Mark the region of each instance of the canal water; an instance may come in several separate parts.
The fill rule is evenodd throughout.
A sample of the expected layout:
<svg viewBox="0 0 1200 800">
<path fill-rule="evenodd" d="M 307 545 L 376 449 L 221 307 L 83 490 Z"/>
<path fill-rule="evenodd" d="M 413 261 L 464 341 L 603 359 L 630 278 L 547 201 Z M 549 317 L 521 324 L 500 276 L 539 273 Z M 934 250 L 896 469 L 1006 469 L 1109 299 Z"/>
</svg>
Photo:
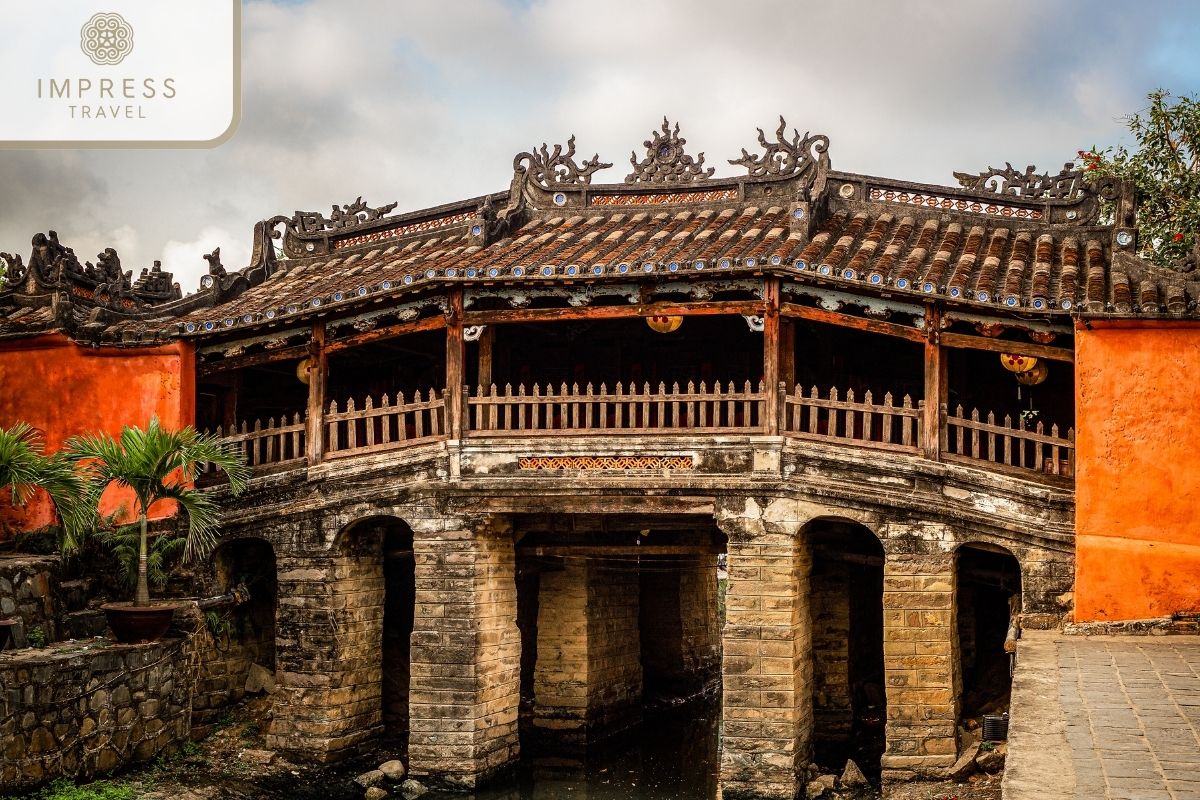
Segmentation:
<svg viewBox="0 0 1200 800">
<path fill-rule="evenodd" d="M 475 800 L 557 800 L 577 798 L 592 800 L 712 800 L 717 797 L 718 746 L 720 701 L 688 704 L 680 707 L 647 707 L 642 725 L 617 734 L 590 749 L 583 759 L 532 751 L 524 754 L 513 776 L 474 795 Z M 426 796 L 443 800 L 461 796 L 437 794 Z"/>
</svg>

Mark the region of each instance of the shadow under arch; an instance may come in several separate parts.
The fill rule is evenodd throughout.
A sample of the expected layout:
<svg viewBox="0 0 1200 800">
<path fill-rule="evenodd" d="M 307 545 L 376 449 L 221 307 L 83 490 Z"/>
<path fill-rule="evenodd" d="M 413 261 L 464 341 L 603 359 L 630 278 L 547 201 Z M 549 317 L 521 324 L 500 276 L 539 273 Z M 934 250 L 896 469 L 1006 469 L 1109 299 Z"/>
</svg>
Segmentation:
<svg viewBox="0 0 1200 800">
<path fill-rule="evenodd" d="M 256 691 L 263 691 L 262 671 L 274 675 L 276 668 L 276 619 L 278 588 L 276 559 L 273 547 L 267 540 L 255 537 L 243 537 L 220 541 L 211 557 L 214 594 L 227 594 L 242 585 L 249 592 L 249 601 L 236 606 L 218 606 L 205 612 L 211 637 L 200 647 L 212 647 L 202 660 L 205 678 L 193 701 L 193 726 L 202 732 L 224 714 L 224 707 L 240 701 L 247 693 L 247 686 Z M 253 681 L 248 681 L 256 667 L 261 669 Z"/>
<path fill-rule="evenodd" d="M 861 522 L 837 516 L 822 516 L 808 522 L 801 530 L 807 541 L 812 559 L 809 581 L 809 608 L 812 628 L 814 759 L 820 765 L 839 771 L 851 757 L 868 776 L 878 778 L 885 741 L 886 707 L 883 638 L 883 588 L 884 548 L 878 536 Z"/>
<path fill-rule="evenodd" d="M 412 529 L 406 521 L 397 516 L 377 514 L 357 519 L 344 525 L 334 539 L 333 548 L 343 555 L 359 559 L 368 583 L 375 582 L 381 591 L 382 614 L 377 618 L 378 630 L 373 635 L 381 654 L 380 709 L 384 737 L 388 746 L 405 753 L 409 735 L 410 647 L 415 608 L 415 566 Z"/>
<path fill-rule="evenodd" d="M 955 604 L 961 681 L 961 717 L 965 720 L 987 714 L 1008 712 L 1011 690 L 1011 656 L 1006 650 L 1006 641 L 1015 634 L 1014 623 L 1021 609 L 1022 575 L 1019 561 L 1011 551 L 997 544 L 968 541 L 955 547 Z"/>
</svg>

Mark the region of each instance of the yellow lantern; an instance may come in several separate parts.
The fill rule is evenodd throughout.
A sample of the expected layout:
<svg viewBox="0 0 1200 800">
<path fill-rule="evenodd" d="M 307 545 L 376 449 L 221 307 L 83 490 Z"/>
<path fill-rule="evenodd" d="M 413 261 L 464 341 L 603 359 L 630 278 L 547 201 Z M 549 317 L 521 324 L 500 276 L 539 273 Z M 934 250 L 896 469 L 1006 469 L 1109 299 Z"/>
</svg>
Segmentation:
<svg viewBox="0 0 1200 800">
<path fill-rule="evenodd" d="M 1018 374 L 1027 372 L 1035 368 L 1038 363 L 1037 358 L 1014 353 L 1001 353 L 1000 358 L 1001 362 L 1005 369 Z"/>
<path fill-rule="evenodd" d="M 679 329 L 683 321 L 683 316 L 676 316 L 656 315 L 645 318 L 649 327 L 656 332 L 665 334 L 674 332 Z"/>
<path fill-rule="evenodd" d="M 296 369 L 296 378 L 303 384 L 308 385 L 310 381 L 310 374 L 313 364 L 311 357 L 305 357 L 298 362 Z"/>
<path fill-rule="evenodd" d="M 1044 361 L 1038 361 L 1034 367 L 1028 371 L 1017 373 L 1015 376 L 1019 383 L 1026 386 L 1034 386 L 1043 383 L 1048 376 L 1048 367 Z"/>
</svg>

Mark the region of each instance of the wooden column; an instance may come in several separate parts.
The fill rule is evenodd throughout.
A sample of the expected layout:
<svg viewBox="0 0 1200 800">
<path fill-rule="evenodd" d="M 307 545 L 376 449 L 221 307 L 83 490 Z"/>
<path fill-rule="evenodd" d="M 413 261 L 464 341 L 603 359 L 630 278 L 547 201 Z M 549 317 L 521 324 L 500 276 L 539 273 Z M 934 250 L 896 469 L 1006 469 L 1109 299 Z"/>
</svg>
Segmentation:
<svg viewBox="0 0 1200 800">
<path fill-rule="evenodd" d="M 794 320 L 780 314 L 780 373 L 779 380 L 784 383 L 788 392 L 794 391 L 796 380 L 796 364 L 795 341 L 796 326 Z"/>
<path fill-rule="evenodd" d="M 495 330 L 495 326 L 489 325 L 484 327 L 478 339 L 478 382 L 480 386 L 489 387 L 493 381 L 493 349 Z"/>
<path fill-rule="evenodd" d="M 764 379 L 766 398 L 766 419 L 762 421 L 767 435 L 777 435 L 779 431 L 780 407 L 779 384 L 781 377 L 780 369 L 781 357 L 780 308 L 780 286 L 778 278 L 766 278 L 764 282 L 764 299 L 766 303 L 764 318 L 763 343 L 764 351 Z"/>
<path fill-rule="evenodd" d="M 327 358 L 325 350 L 325 322 L 316 322 L 313 327 L 309 350 L 310 365 L 309 372 L 306 441 L 306 454 L 309 465 L 320 463 L 323 457 L 324 449 L 327 367 Z"/>
<path fill-rule="evenodd" d="M 447 429 L 451 440 L 462 439 L 463 423 L 463 393 L 465 349 L 463 334 L 463 295 L 460 287 L 450 289 L 449 300 L 449 312 L 447 316 L 446 361 L 446 393 Z"/>
<path fill-rule="evenodd" d="M 922 422 L 922 449 L 926 458 L 939 460 L 942 447 L 942 415 L 947 396 L 947 373 L 945 351 L 940 342 L 941 328 L 941 309 L 932 304 L 927 304 L 925 314 L 925 324 L 924 393 L 925 401 Z"/>
</svg>

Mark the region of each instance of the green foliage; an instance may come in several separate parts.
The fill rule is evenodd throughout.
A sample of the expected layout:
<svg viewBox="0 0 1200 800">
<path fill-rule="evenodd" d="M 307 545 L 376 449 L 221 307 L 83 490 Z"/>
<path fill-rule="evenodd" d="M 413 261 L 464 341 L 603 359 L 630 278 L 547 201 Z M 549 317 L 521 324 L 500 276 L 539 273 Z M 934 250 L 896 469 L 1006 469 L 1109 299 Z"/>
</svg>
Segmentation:
<svg viewBox="0 0 1200 800">
<path fill-rule="evenodd" d="M 182 561 L 186 562 L 206 556 L 216 544 L 218 509 L 211 497 L 195 489 L 194 482 L 203 464 L 212 463 L 226 473 L 232 493 L 237 494 L 245 487 L 249 472 L 239 452 L 214 436 L 199 433 L 190 426 L 178 431 L 165 430 L 156 416 L 145 429 L 126 426 L 116 440 L 105 434 L 74 437 L 66 444 L 70 458 L 82 465 L 88 478 L 88 502 L 92 509 L 98 508 L 101 495 L 112 484 L 128 487 L 135 495 L 139 521 L 135 561 L 144 553 L 148 559 L 158 555 L 158 570 L 163 571 L 166 560 L 179 548 Z M 145 536 L 146 520 L 152 505 L 163 500 L 174 500 L 187 516 L 187 531 L 180 547 L 172 538 L 156 537 L 153 553 Z M 113 534 L 114 547 L 123 547 L 127 559 L 134 550 L 129 529 L 122 529 Z M 137 597 L 139 602 L 148 602 L 149 564 L 145 581 L 138 575 Z"/>
<path fill-rule="evenodd" d="M 180 754 L 184 757 L 190 757 L 199 753 L 200 748 L 194 741 L 186 740 L 181 747 Z"/>
<path fill-rule="evenodd" d="M 225 639 L 233 635 L 234 627 L 232 623 L 228 618 L 213 611 L 208 611 L 205 615 L 206 626 L 215 639 Z"/>
<path fill-rule="evenodd" d="M 131 524 L 102 532 L 98 535 L 101 542 L 108 546 L 120 565 L 123 578 L 131 588 L 136 586 L 138 579 L 140 532 L 139 525 Z M 149 539 L 148 544 L 147 575 L 149 584 L 159 590 L 165 587 L 172 567 L 178 562 L 185 545 L 185 536 L 165 533 Z"/>
<path fill-rule="evenodd" d="M 47 643 L 47 635 L 44 629 L 40 626 L 34 626 L 27 632 L 26 637 L 29 645 L 34 648 L 44 648 Z"/>
<path fill-rule="evenodd" d="M 55 780 L 35 794 L 29 796 L 27 800 L 136 800 L 138 793 L 134 786 L 125 782 L 100 781 L 80 786 L 65 778 Z"/>
<path fill-rule="evenodd" d="M 1200 99 L 1193 95 L 1177 96 L 1160 89 L 1148 94 L 1149 107 L 1127 118 L 1126 122 L 1137 144 L 1132 151 L 1121 145 L 1078 152 L 1079 159 L 1088 176 L 1094 178 L 1109 176 L 1133 182 L 1140 201 L 1136 223 L 1140 230 L 1140 255 L 1161 266 L 1178 268 L 1200 242 Z"/>
<path fill-rule="evenodd" d="M 138 503 L 137 514 L 144 517 L 155 503 L 164 500 L 175 500 L 188 515 L 188 527 L 183 553 L 184 561 L 206 556 L 216 544 L 217 508 L 210 496 L 191 488 L 203 464 L 213 463 L 228 475 L 231 489 L 236 495 L 243 489 L 248 478 L 248 470 L 238 452 L 214 436 L 198 433 L 191 425 L 179 431 L 166 431 L 155 416 L 145 430 L 126 425 L 118 440 L 103 434 L 71 438 L 67 446 L 72 458 L 83 463 L 89 474 L 92 505 L 98 506 L 99 497 L 109 485 L 115 483 L 132 489 Z"/>
<path fill-rule="evenodd" d="M 78 551 L 92 521 L 91 507 L 87 500 L 87 484 L 78 472 L 68 453 L 62 451 L 49 455 L 44 453 L 44 442 L 40 434 L 26 423 L 18 422 L 10 428 L 0 428 L 0 490 L 9 489 L 12 503 L 17 506 L 24 505 L 33 497 L 37 489 L 46 490 L 62 523 L 60 547 L 64 557 Z"/>
</svg>

